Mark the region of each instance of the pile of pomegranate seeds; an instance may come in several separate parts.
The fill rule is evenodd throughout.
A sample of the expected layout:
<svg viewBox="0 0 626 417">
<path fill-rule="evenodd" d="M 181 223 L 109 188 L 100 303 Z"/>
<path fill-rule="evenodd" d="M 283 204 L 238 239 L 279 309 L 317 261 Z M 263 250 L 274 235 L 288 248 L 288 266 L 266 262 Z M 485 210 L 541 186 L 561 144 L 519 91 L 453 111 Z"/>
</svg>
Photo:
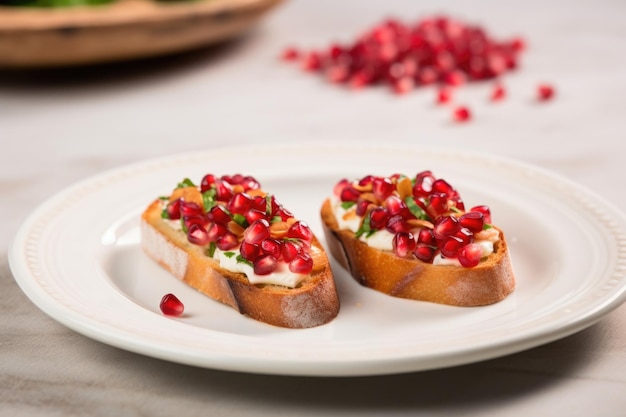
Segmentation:
<svg viewBox="0 0 626 417">
<path fill-rule="evenodd" d="M 403 93 L 411 90 L 416 86 L 436 83 L 457 86 L 469 81 L 493 79 L 517 67 L 520 53 L 525 47 L 522 39 L 503 41 L 493 39 L 483 28 L 443 16 L 419 20 L 412 25 L 397 20 L 386 20 L 367 31 L 351 44 L 333 44 L 324 50 L 314 51 L 299 51 L 292 46 L 284 50 L 282 58 L 289 61 L 299 61 L 303 69 L 321 73 L 332 82 L 343 83 L 355 88 L 376 84 L 389 84 L 396 92 Z"/>
<path fill-rule="evenodd" d="M 249 264 L 257 275 L 266 275 L 276 271 L 282 261 L 292 273 L 307 274 L 312 271 L 313 263 L 310 250 L 313 234 L 307 224 L 298 220 L 272 196 L 265 193 L 256 179 L 249 176 L 238 175 L 217 177 L 211 173 L 203 177 L 199 188 L 187 179 L 181 182 L 170 198 L 162 213 L 163 217 L 172 220 L 179 219 L 190 243 L 207 247 L 207 254 L 212 257 L 216 247 L 224 252 L 239 250 L 237 261 Z"/>
<path fill-rule="evenodd" d="M 459 192 L 443 179 L 437 179 L 431 171 L 424 171 L 417 174 L 413 179 L 399 174 L 390 177 L 366 176 L 356 181 L 342 180 L 334 187 L 334 192 L 345 209 L 355 209 L 356 214 L 362 218 L 361 227 L 356 233 L 357 238 L 363 236 L 367 237 L 381 230 L 386 230 L 393 234 L 393 250 L 398 257 L 418 259 L 431 264 L 438 253 L 443 257 L 457 259 L 463 267 L 472 267 L 479 264 L 482 254 L 482 248 L 475 240 L 476 236 L 484 230 L 491 228 L 491 215 L 489 207 L 483 205 L 474 207 L 467 212 Z"/>
<path fill-rule="evenodd" d="M 178 317 L 182 315 L 184 311 L 184 306 L 182 302 L 173 294 L 169 293 L 164 296 L 161 300 L 160 305 L 161 310 L 164 315 Z"/>
<path fill-rule="evenodd" d="M 438 16 L 419 20 L 414 23 L 405 23 L 395 19 L 383 21 L 366 31 L 353 42 L 344 44 L 334 43 L 323 49 L 315 50 L 300 50 L 292 46 L 285 48 L 281 56 L 284 61 L 298 62 L 303 70 L 321 74 L 330 82 L 354 88 L 361 88 L 372 85 L 388 85 L 396 94 L 405 94 L 417 87 L 436 84 L 443 86 L 437 93 L 437 104 L 444 104 L 452 101 L 451 87 L 457 87 L 469 82 L 491 80 L 497 80 L 507 72 L 517 68 L 521 53 L 527 46 L 522 38 L 498 40 L 488 34 L 485 28 L 445 16 Z M 506 91 L 499 81 L 491 91 L 490 100 L 495 102 L 505 99 Z M 537 95 L 540 101 L 549 100 L 553 95 L 552 87 L 540 84 Z M 465 116 L 460 116 L 455 108 L 452 112 L 453 121 L 464 122 L 471 118 L 468 108 Z"/>
</svg>

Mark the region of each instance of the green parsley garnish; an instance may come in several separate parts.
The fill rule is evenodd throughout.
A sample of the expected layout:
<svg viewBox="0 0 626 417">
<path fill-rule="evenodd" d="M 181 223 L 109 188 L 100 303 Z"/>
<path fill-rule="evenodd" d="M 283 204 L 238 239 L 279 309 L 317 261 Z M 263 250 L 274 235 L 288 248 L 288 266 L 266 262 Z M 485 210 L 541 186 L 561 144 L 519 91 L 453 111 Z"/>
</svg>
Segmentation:
<svg viewBox="0 0 626 417">
<path fill-rule="evenodd" d="M 345 210 L 347 210 L 354 206 L 357 203 L 353 201 L 346 201 L 341 203 L 341 207 Z"/>
<path fill-rule="evenodd" d="M 189 178 L 185 178 L 180 182 L 178 183 L 176 188 L 192 187 L 196 187 L 196 186 Z"/>
<path fill-rule="evenodd" d="M 235 252 L 229 251 L 223 253 L 225 257 L 232 258 L 235 254 Z"/>
<path fill-rule="evenodd" d="M 215 188 L 211 188 L 203 193 L 202 194 L 203 204 L 205 212 L 207 212 L 211 210 L 217 203 L 215 196 L 216 194 L 216 190 Z"/>
<path fill-rule="evenodd" d="M 366 216 L 363 220 L 361 227 L 359 228 L 355 234 L 355 236 L 358 240 L 361 236 L 365 234 L 365 237 L 368 238 L 373 235 L 376 231 L 375 229 L 371 229 L 371 221 L 370 216 Z"/>
<path fill-rule="evenodd" d="M 249 225 L 244 215 L 240 214 L 233 214 L 232 217 L 233 221 L 244 228 L 244 229 Z"/>
<path fill-rule="evenodd" d="M 170 218 L 167 209 L 163 209 L 161 212 L 161 218 L 165 219 L 169 219 Z"/>
<path fill-rule="evenodd" d="M 214 242 L 210 242 L 209 246 L 207 249 L 207 255 L 212 258 L 214 256 L 216 248 L 216 243 Z"/>
<path fill-rule="evenodd" d="M 237 263 L 242 263 L 247 265 L 251 267 L 253 267 L 253 263 L 246 259 L 240 254 L 241 255 L 238 255 L 236 259 Z"/>
<path fill-rule="evenodd" d="M 412 196 L 407 196 L 405 199 L 405 203 L 410 212 L 418 219 L 429 220 L 429 218 L 426 212 L 417 204 Z"/>
</svg>

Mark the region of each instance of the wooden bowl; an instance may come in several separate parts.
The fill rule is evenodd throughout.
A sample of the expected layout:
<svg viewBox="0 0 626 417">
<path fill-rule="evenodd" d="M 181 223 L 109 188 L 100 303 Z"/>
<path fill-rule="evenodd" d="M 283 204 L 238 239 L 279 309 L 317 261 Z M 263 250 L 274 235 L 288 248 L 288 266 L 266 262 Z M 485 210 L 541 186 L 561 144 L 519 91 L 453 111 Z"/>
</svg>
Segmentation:
<svg viewBox="0 0 626 417">
<path fill-rule="evenodd" d="M 158 2 L 154 0 L 119 0 L 109 5 L 48 9 L 0 7 L 0 68 L 24 68 L 53 67 L 110 62 L 154 56 L 187 50 L 218 42 L 235 36 L 246 30 L 268 11 L 283 1 L 281 0 L 194 0 L 171 2 Z"/>
</svg>

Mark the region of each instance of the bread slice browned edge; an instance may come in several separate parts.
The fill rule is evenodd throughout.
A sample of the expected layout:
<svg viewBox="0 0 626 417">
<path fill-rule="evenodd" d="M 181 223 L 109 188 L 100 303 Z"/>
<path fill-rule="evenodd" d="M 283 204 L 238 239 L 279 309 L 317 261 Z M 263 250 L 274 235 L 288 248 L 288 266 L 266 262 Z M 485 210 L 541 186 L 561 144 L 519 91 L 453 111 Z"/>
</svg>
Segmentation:
<svg viewBox="0 0 626 417">
<path fill-rule="evenodd" d="M 348 230 L 340 230 L 329 199 L 322 204 L 321 217 L 328 248 L 333 257 L 362 285 L 392 296 L 463 307 L 487 305 L 500 301 L 513 291 L 515 283 L 508 247 L 503 232 L 499 230 L 501 239 L 495 245 L 494 252 L 477 266 L 472 268 L 450 265 L 435 265 L 415 259 L 401 258 L 389 251 L 378 250 L 355 238 L 355 234 Z"/>
<path fill-rule="evenodd" d="M 275 285 L 252 285 L 244 274 L 231 272 L 220 267 L 217 262 L 205 254 L 203 247 L 189 243 L 184 233 L 169 226 L 161 217 L 161 203 L 157 200 L 144 211 L 141 218 L 142 240 L 143 249 L 148 255 L 178 278 L 202 293 L 233 308 L 241 313 L 259 321 L 286 328 L 306 328 L 318 326 L 329 322 L 337 316 L 340 307 L 339 300 L 329 262 L 326 253 L 315 236 L 311 244 L 323 252 L 315 258 L 314 269 L 301 284 L 294 289 Z"/>
</svg>

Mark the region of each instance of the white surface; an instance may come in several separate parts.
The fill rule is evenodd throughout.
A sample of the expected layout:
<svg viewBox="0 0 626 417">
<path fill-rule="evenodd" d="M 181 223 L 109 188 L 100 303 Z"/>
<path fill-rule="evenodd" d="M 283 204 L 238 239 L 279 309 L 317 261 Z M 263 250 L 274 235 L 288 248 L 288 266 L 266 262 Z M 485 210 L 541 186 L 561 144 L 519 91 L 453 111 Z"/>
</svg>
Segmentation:
<svg viewBox="0 0 626 417">
<path fill-rule="evenodd" d="M 39 73 L 0 74 L 0 249 L 6 253 L 17 231 L 30 212 L 68 185 L 106 170 L 150 157 L 236 146 L 325 141 L 409 145 L 440 145 L 454 149 L 488 151 L 554 171 L 589 189 L 623 210 L 626 205 L 626 152 L 624 102 L 626 95 L 626 2 L 619 0 L 531 0 L 522 2 L 441 0 L 436 3 L 410 0 L 368 1 L 290 0 L 239 42 L 193 54 L 122 66 Z M 320 416 L 553 416 L 621 416 L 626 408 L 626 306 L 621 306 L 594 325 L 571 336 L 523 352 L 475 364 L 400 375 L 359 378 L 295 378 L 214 371 L 157 360 L 98 343 L 57 323 L 34 306 L 17 286 L 4 257 L 0 269 L 0 416 L 75 416 L 79 415 L 160 416 Z M 333 40 L 349 40 L 365 28 L 390 15 L 411 19 L 440 11 L 480 23 L 498 36 L 523 35 L 529 43 L 519 71 L 503 77 L 511 95 L 497 106 L 484 100 L 491 85 L 475 85 L 459 90 L 458 101 L 472 105 L 475 117 L 471 123 L 459 126 L 450 122 L 449 108 L 434 106 L 435 90 L 423 89 L 401 98 L 380 88 L 356 93 L 339 89 L 276 59 L 285 45 L 326 46 Z M 542 106 L 531 101 L 532 90 L 539 81 L 553 82 L 558 90 L 555 100 Z M 319 166 L 322 173 L 331 163 Z"/>
<path fill-rule="evenodd" d="M 11 267 L 20 286 L 43 311 L 81 333 L 122 348 L 178 362 L 219 369 L 277 374 L 350 376 L 406 372 L 456 365 L 500 356 L 552 341 L 587 327 L 620 305 L 626 298 L 626 275 L 618 266 L 626 261 L 626 246 L 618 240 L 626 235 L 626 217 L 594 194 L 562 178 L 524 164 L 482 154 L 437 149 L 326 145 L 237 148 L 181 155 L 132 165 L 81 182 L 44 203 L 24 224 L 10 253 Z M 283 329 L 256 322 L 192 290 L 161 269 L 141 251 L 139 237 L 139 214 L 153 199 L 166 194 L 185 177 L 197 183 L 206 173 L 253 175 L 297 216 L 309 222 L 318 236 L 322 236 L 318 209 L 339 179 L 400 172 L 410 176 L 427 169 L 455 185 L 468 206 L 488 204 L 494 220 L 508 235 L 517 283 L 516 291 L 499 304 L 477 308 L 461 308 L 397 299 L 359 286 L 338 265 L 334 267 L 342 308 L 337 318 L 327 325 L 305 330 Z M 186 305 L 186 315 L 176 321 L 159 314 L 158 304 L 163 295 L 173 291 Z M 319 173 L 318 167 L 331 159 L 344 162 Z"/>
</svg>

